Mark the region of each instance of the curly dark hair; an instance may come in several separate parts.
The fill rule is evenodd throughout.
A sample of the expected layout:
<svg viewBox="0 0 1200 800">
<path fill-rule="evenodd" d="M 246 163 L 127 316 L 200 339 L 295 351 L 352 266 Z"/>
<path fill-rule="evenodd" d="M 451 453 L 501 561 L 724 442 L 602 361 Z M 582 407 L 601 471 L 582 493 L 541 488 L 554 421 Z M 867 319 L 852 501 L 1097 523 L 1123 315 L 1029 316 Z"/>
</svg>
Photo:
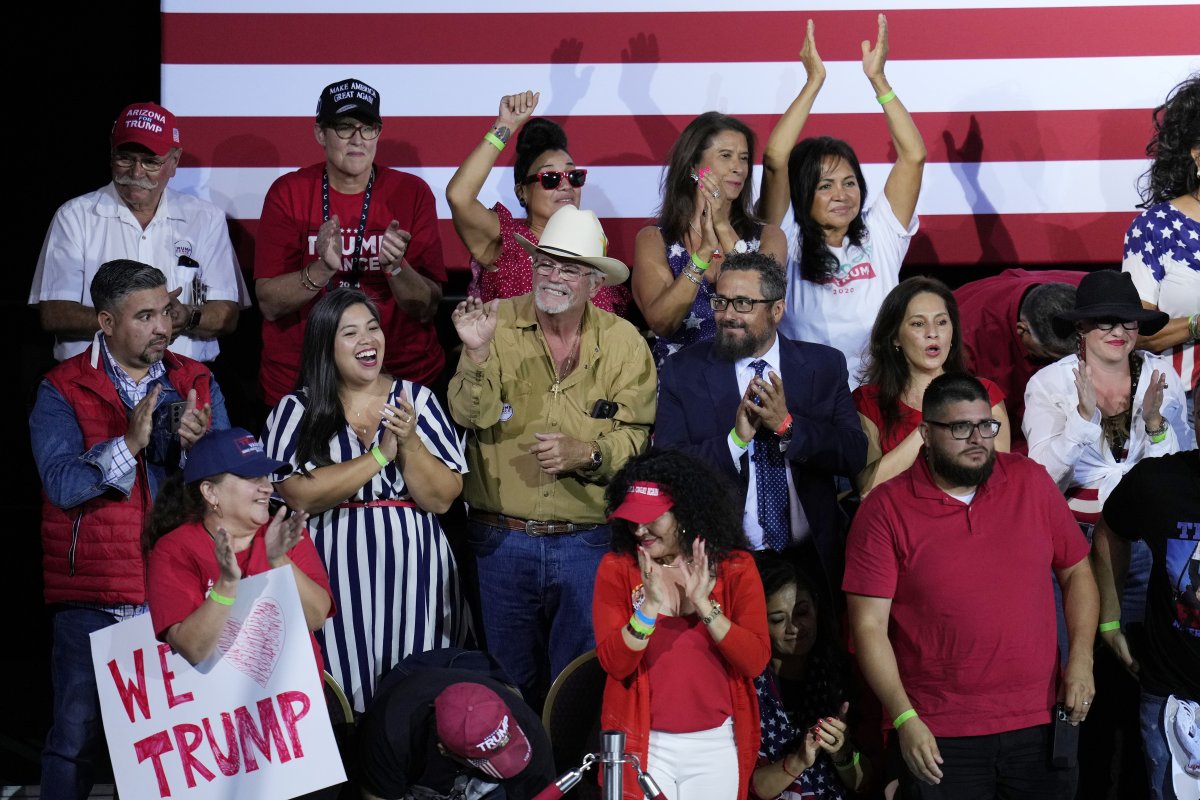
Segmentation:
<svg viewBox="0 0 1200 800">
<path fill-rule="evenodd" d="M 807 592 L 811 597 L 817 620 L 814 642 L 808 655 L 799 691 L 788 691 L 789 687 L 781 686 L 785 707 L 796 714 L 797 726 L 800 731 L 814 724 L 818 719 L 839 714 L 842 703 L 848 699 L 847 689 L 850 661 L 841 647 L 836 612 L 823 606 L 824 594 L 816 589 L 819 584 L 780 555 L 772 551 L 766 550 L 753 553 L 764 588 L 764 594 L 769 604 L 771 596 L 792 584 L 798 592 Z"/>
<path fill-rule="evenodd" d="M 825 244 L 825 232 L 811 216 L 813 202 L 826 159 L 846 161 L 856 176 L 860 193 L 860 206 L 857 214 L 850 224 L 847 236 L 853 245 L 860 247 L 867 234 L 863 214 L 868 195 L 867 185 L 855 152 L 847 142 L 827 136 L 806 138 L 794 146 L 788 159 L 788 177 L 793 216 L 799 228 L 800 238 L 798 258 L 801 278 L 816 283 L 824 283 L 837 271 L 838 261 Z"/>
<path fill-rule="evenodd" d="M 1139 179 L 1140 192 L 1143 202 L 1138 207 L 1142 209 L 1186 195 L 1195 195 L 1200 188 L 1200 177 L 1191 150 L 1200 146 L 1200 73 L 1193 73 L 1189 78 L 1172 89 L 1165 102 L 1154 110 L 1152 119 L 1155 131 L 1146 148 L 1146 155 L 1153 160 L 1150 168 Z"/>
<path fill-rule="evenodd" d="M 162 484 L 155 498 L 151 514 L 147 516 L 142 539 L 143 549 L 148 553 L 158 540 L 177 528 L 187 523 L 201 521 L 208 506 L 200 492 L 200 484 L 206 480 L 211 483 L 219 483 L 228 473 L 185 483 L 181 469 L 169 476 Z"/>
<path fill-rule="evenodd" d="M 679 526 L 678 534 L 682 552 L 689 553 L 696 538 L 703 538 L 711 564 L 718 564 L 735 550 L 748 550 L 749 546 L 742 527 L 742 509 L 737 502 L 737 496 L 725 478 L 704 462 L 681 451 L 654 448 L 631 459 L 613 478 L 605 492 L 606 514 L 610 514 L 621 504 L 634 481 L 651 481 L 664 487 L 674 502 L 672 509 Z M 626 520 L 612 519 L 612 550 L 636 556 L 635 525 Z"/>
<path fill-rule="evenodd" d="M 531 166 L 535 164 L 544 152 L 560 150 L 568 152 L 568 139 L 562 127 L 553 121 L 545 118 L 537 117 L 528 121 L 517 135 L 515 147 L 516 155 L 514 166 L 514 186 L 522 185 Z M 526 202 L 518 196 L 521 206 L 525 208 Z"/>
<path fill-rule="evenodd" d="M 880 432 L 884 436 L 901 418 L 900 399 L 910 381 L 910 368 L 905 356 L 894 344 L 912 299 L 922 293 L 933 293 L 944 301 L 952 326 L 951 346 L 943 366 L 944 372 L 954 374 L 965 372 L 962 357 L 962 336 L 957 303 L 951 291 L 944 283 L 932 277 L 918 276 L 901 281 L 884 299 L 870 335 L 868 356 L 862 369 L 863 383 L 879 385 L 879 399 L 885 430 Z"/>
<path fill-rule="evenodd" d="M 753 168 L 755 156 L 756 140 L 753 130 L 741 120 L 715 111 L 711 111 L 700 115 L 687 125 L 671 149 L 662 183 L 662 202 L 658 212 L 658 222 L 668 243 L 682 240 L 686 234 L 695 211 L 696 185 L 691 176 L 704 151 L 710 147 L 715 137 L 726 130 L 742 134 L 746 139 L 749 158 L 746 176 L 740 196 L 731 206 L 729 213 L 730 224 L 741 239 L 752 238 L 755 226 L 760 222 L 755 215 L 752 202 Z"/>
</svg>

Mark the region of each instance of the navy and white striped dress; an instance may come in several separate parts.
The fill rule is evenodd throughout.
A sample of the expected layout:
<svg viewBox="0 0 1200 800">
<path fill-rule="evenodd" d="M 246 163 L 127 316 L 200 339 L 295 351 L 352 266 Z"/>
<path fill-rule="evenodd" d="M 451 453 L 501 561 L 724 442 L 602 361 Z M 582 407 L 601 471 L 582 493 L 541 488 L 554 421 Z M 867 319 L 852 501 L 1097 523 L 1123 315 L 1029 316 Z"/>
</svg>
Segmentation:
<svg viewBox="0 0 1200 800">
<path fill-rule="evenodd" d="M 356 711 L 362 713 L 370 703 L 378 677 L 410 653 L 467 644 L 471 622 L 452 551 L 435 514 L 416 508 L 385 506 L 366 508 L 332 508 L 309 520 L 309 531 L 328 571 L 337 612 L 317 634 L 329 670 L 342 686 Z M 394 406 L 401 391 L 406 391 L 418 416 L 417 432 L 427 449 L 451 469 L 464 474 L 467 470 L 461 438 L 429 389 L 407 381 L 394 381 L 389 402 Z M 286 395 L 267 419 L 263 440 L 268 455 L 296 467 L 297 438 L 305 408 L 303 392 Z M 411 500 L 398 466 L 390 464 L 348 499 L 359 503 L 377 500 Z M 348 423 L 330 442 L 330 458 L 337 464 L 368 453 Z"/>
</svg>

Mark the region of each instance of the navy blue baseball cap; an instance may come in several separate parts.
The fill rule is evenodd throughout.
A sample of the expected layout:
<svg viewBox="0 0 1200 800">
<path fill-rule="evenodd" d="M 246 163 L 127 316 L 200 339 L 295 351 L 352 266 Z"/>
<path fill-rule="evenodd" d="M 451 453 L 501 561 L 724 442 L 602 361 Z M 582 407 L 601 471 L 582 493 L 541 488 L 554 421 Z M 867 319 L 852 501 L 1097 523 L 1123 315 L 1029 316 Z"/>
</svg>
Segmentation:
<svg viewBox="0 0 1200 800">
<path fill-rule="evenodd" d="M 286 476 L 291 470 L 290 465 L 268 457 L 258 439 L 244 428 L 231 428 L 211 431 L 204 436 L 190 449 L 184 469 L 184 481 L 189 483 L 226 473 L 248 478 L 269 475 Z"/>
</svg>

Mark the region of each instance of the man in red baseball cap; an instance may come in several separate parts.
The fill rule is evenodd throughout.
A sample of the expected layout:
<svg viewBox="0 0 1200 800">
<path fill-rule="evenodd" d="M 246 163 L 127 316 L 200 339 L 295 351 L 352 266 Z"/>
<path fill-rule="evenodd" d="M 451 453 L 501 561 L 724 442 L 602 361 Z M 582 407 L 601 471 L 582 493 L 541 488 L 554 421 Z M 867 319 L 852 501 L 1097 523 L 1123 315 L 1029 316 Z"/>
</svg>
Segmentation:
<svg viewBox="0 0 1200 800">
<path fill-rule="evenodd" d="M 138 102 L 125 107 L 116 118 L 111 135 L 110 161 L 112 181 L 102 188 L 67 201 L 54 215 L 40 255 L 28 302 L 38 306 L 42 327 L 56 336 L 54 355 L 60 362 L 85 350 L 97 331 L 97 311 L 90 306 L 89 285 L 102 263 L 125 259 L 151 265 L 166 275 L 170 302 L 172 353 L 211 363 L 219 353 L 217 337 L 235 330 L 240 308 L 249 306 L 249 296 L 233 253 L 224 211 L 209 202 L 168 189 L 168 182 L 175 176 L 182 150 L 180 128 L 174 114 L 156 102 Z"/>
<path fill-rule="evenodd" d="M 512 688 L 476 669 L 411 663 L 403 662 L 381 680 L 378 690 L 359 726 L 363 790 L 366 797 L 388 800 L 410 796 L 417 785 L 437 796 L 504 797 L 508 800 L 529 800 L 556 778 L 549 739 L 537 715 Z M 471 657 L 487 657 L 465 652 L 449 663 L 466 665 Z"/>
</svg>

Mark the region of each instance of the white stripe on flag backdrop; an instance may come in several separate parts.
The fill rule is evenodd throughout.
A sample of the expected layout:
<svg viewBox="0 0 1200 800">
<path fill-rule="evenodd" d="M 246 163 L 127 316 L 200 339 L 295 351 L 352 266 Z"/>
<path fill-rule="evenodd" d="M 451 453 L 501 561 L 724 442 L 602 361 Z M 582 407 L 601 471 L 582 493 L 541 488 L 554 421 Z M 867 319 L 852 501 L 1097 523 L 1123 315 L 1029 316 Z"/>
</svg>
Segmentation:
<svg viewBox="0 0 1200 800">
<path fill-rule="evenodd" d="M 921 198 L 922 232 L 910 251 L 909 264 L 1117 264 L 1121 258 L 1122 234 L 1135 213 L 1137 177 L 1144 171 L 1151 110 L 1175 84 L 1200 67 L 1200 4 L 1168 0 L 1149 5 L 1103 0 L 1089 2 L 841 0 L 803 5 L 765 0 L 622 0 L 504 4 L 451 0 L 350 0 L 336 4 L 306 0 L 163 0 L 162 103 L 180 117 L 186 156 L 173 185 L 218 203 L 252 235 L 266 190 L 275 176 L 321 159 L 310 126 L 320 88 L 345 77 L 359 78 L 380 90 L 385 124 L 378 163 L 420 175 L 435 191 L 448 267 L 465 267 L 466 254 L 454 233 L 443 197 L 445 183 L 494 118 L 500 95 L 530 88 L 542 92 L 538 113 L 564 124 L 575 161 L 590 170 L 582 204 L 602 216 L 614 257 L 631 260 L 633 237 L 658 206 L 661 166 L 677 133 L 697 114 L 713 108 L 743 118 L 763 141 L 804 80 L 796 57 L 806 18 L 813 18 L 829 76 L 804 133 L 845 137 L 859 153 L 872 192 L 881 191 L 891 152 L 884 118 L 861 71 L 859 41 L 874 37 L 876 12 L 887 12 L 891 41 L 887 75 L 918 123 L 930 153 Z M 480 198 L 517 206 L 512 191 L 511 152 L 506 150 Z"/>
</svg>

